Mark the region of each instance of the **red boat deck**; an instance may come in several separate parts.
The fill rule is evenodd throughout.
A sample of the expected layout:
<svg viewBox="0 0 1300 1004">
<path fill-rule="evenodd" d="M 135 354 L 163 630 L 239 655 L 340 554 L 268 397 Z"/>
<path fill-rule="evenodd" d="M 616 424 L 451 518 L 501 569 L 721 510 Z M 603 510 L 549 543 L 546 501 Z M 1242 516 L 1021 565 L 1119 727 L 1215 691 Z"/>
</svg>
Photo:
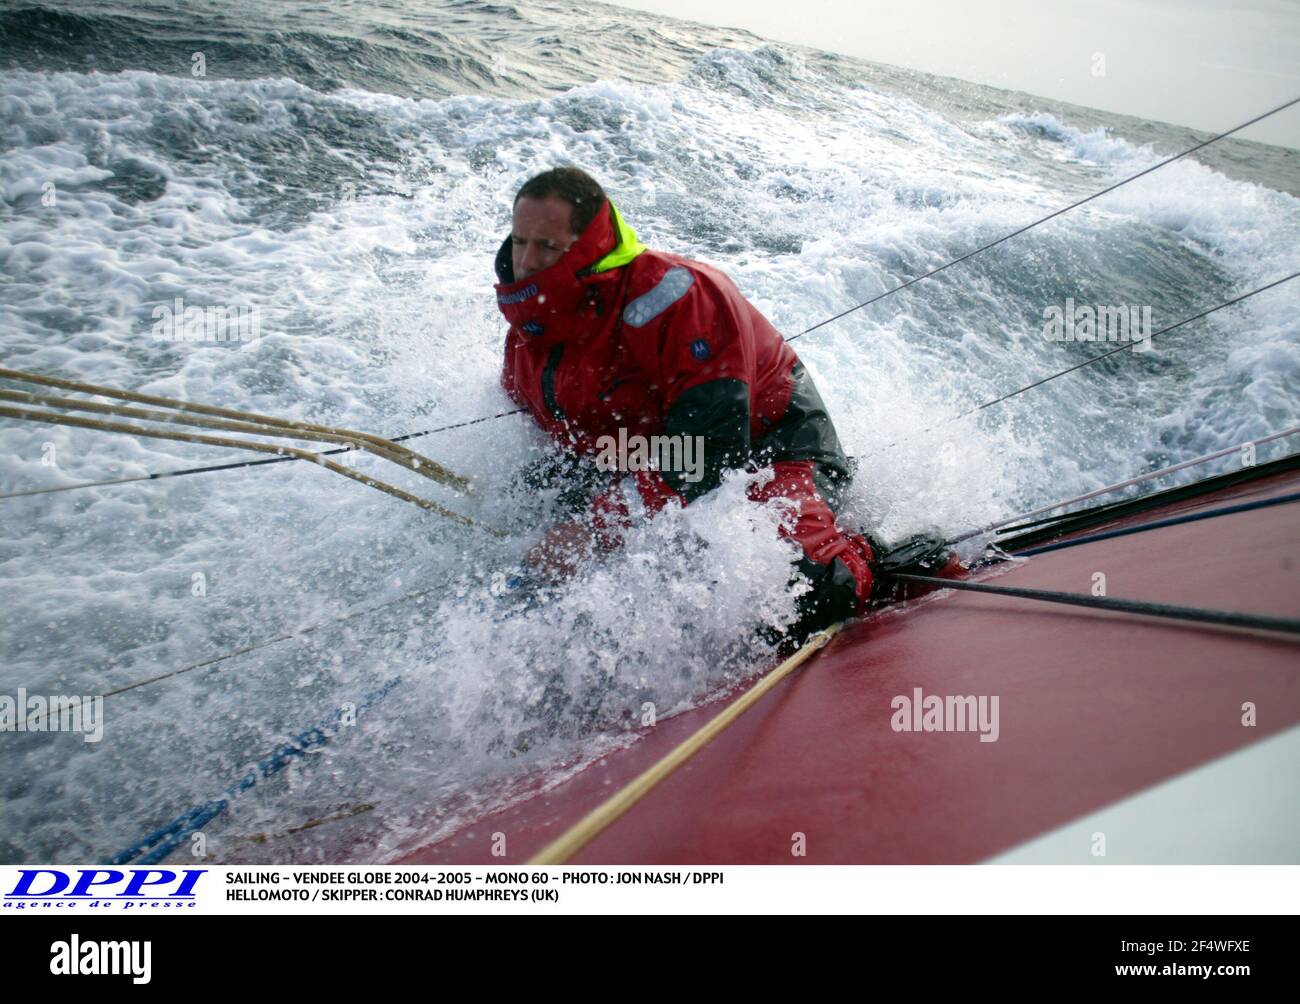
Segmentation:
<svg viewBox="0 0 1300 1004">
<path fill-rule="evenodd" d="M 578 864 L 841 863 L 967 863 L 981 861 L 1151 786 L 1300 723 L 1300 638 L 956 591 L 947 591 L 853 624 L 572 858 Z M 1000 584 L 1089 594 L 1096 572 L 1105 573 L 1108 596 L 1290 617 L 1300 616 L 1300 507 L 1283 504 L 1070 547 L 984 572 L 980 579 Z M 405 857 L 411 863 L 519 863 L 526 860 L 722 710 L 721 701 L 660 723 L 630 747 L 607 756 L 568 780 Z M 978 732 L 903 732 L 892 729 L 893 699 L 918 689 L 925 695 L 998 697 L 998 739 L 981 743 Z M 1300 491 L 1300 472 L 1290 471 L 1105 523 L 1088 533 Z M 492 856 L 494 833 L 506 834 L 507 857 Z M 1245 702 L 1257 708 L 1257 726 L 1242 725 Z M 792 856 L 800 833 L 806 856 Z"/>
</svg>

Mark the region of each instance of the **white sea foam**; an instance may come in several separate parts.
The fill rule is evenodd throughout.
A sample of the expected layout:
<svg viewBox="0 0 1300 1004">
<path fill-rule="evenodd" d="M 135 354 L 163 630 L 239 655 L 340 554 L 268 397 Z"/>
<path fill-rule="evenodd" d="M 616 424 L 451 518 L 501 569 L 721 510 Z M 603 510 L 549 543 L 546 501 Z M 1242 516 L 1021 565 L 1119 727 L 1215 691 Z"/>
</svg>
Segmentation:
<svg viewBox="0 0 1300 1004">
<path fill-rule="evenodd" d="M 0 255 L 6 364 L 201 401 L 398 435 L 507 409 L 498 384 L 503 327 L 490 297 L 491 265 L 517 184 L 543 166 L 570 160 L 597 173 L 646 243 L 717 264 L 789 335 L 1158 160 L 1153 151 L 1040 114 L 966 123 L 897 95 L 837 83 L 772 51 L 711 53 L 679 83 L 594 82 L 548 98 L 415 100 L 348 89 L 326 96 L 289 80 L 197 80 L 145 74 L 9 73 L 0 78 Z M 305 463 L 9 500 L 0 544 L 5 614 L 1 684 L 43 692 L 100 692 L 423 589 L 428 595 L 108 700 L 104 750 L 28 737 L 9 762 L 0 858 L 97 859 L 223 788 L 286 738 L 397 674 L 403 683 L 339 739 L 240 798 L 211 837 L 217 854 L 275 857 L 283 844 L 246 841 L 366 802 L 349 835 L 363 855 L 382 856 L 508 794 L 523 772 L 577 763 L 620 739 L 580 740 L 582 731 L 634 723 L 647 701 L 667 715 L 754 671 L 763 650 L 740 644 L 755 621 L 789 619 L 789 550 L 772 529 L 778 514 L 745 504 L 740 478 L 706 501 L 639 528 L 623 551 L 575 582 L 542 611 L 498 619 L 487 594 L 491 573 L 516 563 L 541 529 L 538 507 L 504 499 L 511 472 L 538 454 L 542 437 L 517 415 L 410 443 L 476 480 L 477 498 L 462 498 L 373 459 L 358 465 L 475 516 L 525 530 L 505 543 L 450 524 Z M 1077 352 L 1041 338 L 1042 308 L 1066 297 L 1155 304 L 1158 326 L 1277 277 L 1300 241 L 1300 205 L 1292 196 L 1246 186 L 1192 162 L 1180 164 L 795 342 L 861 467 L 847 514 L 891 537 L 932 525 L 952 531 L 1295 422 L 1300 392 L 1300 292 L 1287 286 L 1169 336 L 1154 355 L 1075 373 L 976 418 L 953 419 L 976 405 L 1079 360 Z M 158 472 L 232 459 L 205 447 L 5 421 L 0 427 L 0 484 L 4 491 Z M 248 345 L 174 343 L 150 336 L 150 310 L 181 296 L 187 303 L 257 305 L 263 334 Z M 347 850 L 325 827 L 291 851 L 304 858 Z M 321 179 L 316 203 L 300 202 L 313 170 Z"/>
</svg>

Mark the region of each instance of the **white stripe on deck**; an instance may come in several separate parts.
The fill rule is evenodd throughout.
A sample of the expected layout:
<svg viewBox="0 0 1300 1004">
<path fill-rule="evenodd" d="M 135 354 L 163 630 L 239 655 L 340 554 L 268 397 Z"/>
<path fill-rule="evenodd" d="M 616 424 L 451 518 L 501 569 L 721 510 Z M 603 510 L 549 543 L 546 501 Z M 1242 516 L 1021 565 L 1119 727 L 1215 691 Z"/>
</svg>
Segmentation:
<svg viewBox="0 0 1300 1004">
<path fill-rule="evenodd" d="M 1175 777 L 983 862 L 990 864 L 1300 864 L 1300 730 L 1298 726 Z M 1093 854 L 1094 834 L 1105 835 L 1105 856 Z"/>
</svg>

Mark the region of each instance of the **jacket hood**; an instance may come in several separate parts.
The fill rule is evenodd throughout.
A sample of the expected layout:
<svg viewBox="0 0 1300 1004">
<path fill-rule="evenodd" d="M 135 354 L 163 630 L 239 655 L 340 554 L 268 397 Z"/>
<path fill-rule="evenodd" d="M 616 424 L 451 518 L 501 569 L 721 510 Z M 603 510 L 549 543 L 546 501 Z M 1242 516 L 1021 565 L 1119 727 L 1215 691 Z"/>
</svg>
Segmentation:
<svg viewBox="0 0 1300 1004">
<path fill-rule="evenodd" d="M 510 325 L 519 327 L 530 346 L 577 339 L 604 324 L 607 312 L 615 306 L 613 295 L 624 274 L 618 271 L 646 249 L 608 198 L 591 222 L 565 254 L 552 265 L 519 282 L 514 279 L 512 259 L 512 238 L 508 233 L 495 259 L 497 304 Z"/>
</svg>

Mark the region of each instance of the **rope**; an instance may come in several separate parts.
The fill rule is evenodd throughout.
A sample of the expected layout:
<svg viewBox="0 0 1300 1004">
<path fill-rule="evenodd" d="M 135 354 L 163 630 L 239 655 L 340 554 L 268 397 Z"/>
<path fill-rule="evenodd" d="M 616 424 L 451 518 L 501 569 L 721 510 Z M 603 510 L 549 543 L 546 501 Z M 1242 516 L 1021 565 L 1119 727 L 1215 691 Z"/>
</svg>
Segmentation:
<svg viewBox="0 0 1300 1004">
<path fill-rule="evenodd" d="M 816 324 L 786 339 L 792 341 L 838 319 L 881 300 L 1020 235 L 1048 221 L 1191 154 L 1300 102 L 1300 98 L 1296 98 L 1222 133 L 1216 135 L 1158 163 L 967 253 L 921 275 L 917 276 Z M 24 491 L 0 495 L 0 500 L 24 496 L 96 487 L 102 487 L 172 477 L 283 462 L 299 458 L 289 456 L 235 465 L 206 466 L 121 479 L 114 479 Z M 394 437 L 387 442 L 395 443 L 477 424 L 525 412 L 524 407 Z"/>
<path fill-rule="evenodd" d="M 999 528 L 1041 515 L 1061 507 L 1088 500 L 1148 481 L 1239 452 L 1247 446 L 1258 446 L 1300 433 L 1300 425 L 1236 446 L 1226 448 L 1203 456 L 1101 488 L 1024 513 L 981 526 L 945 541 L 946 545 L 950 546 Z M 1079 513 L 1068 513 L 1051 519 L 1066 519 Z M 1029 524 L 1025 527 L 1015 526 L 1004 532 L 1022 529 L 1037 524 Z"/>
<path fill-rule="evenodd" d="M 111 479 L 36 489 L 29 489 L 0 495 L 0 500 L 96 487 L 103 487 L 196 474 L 290 462 L 299 459 L 290 455 L 271 458 L 153 473 L 116 479 Z M 511 415 L 522 413 L 526 410 L 521 408 L 467 421 L 460 422 L 430 430 L 392 437 L 389 441 L 395 443 L 418 437 L 468 426 Z M 331 456 L 351 452 L 346 448 L 320 452 L 322 456 Z"/>
<path fill-rule="evenodd" d="M 399 453 L 379 447 L 372 442 L 362 439 L 321 432 L 303 432 L 248 422 L 104 404 L 67 398 L 0 389 L 0 399 L 73 411 L 82 411 L 158 422 L 232 431 L 296 440 L 314 440 L 345 444 L 344 452 L 364 451 L 391 461 L 447 484 L 445 476 L 432 472 L 426 464 L 418 468 Z M 457 484 L 452 484 L 463 492 L 467 489 Z M 465 479 L 455 476 L 467 486 Z"/>
<path fill-rule="evenodd" d="M 374 435 L 350 430 L 207 405 L 69 380 L 0 367 L 0 378 L 158 406 L 190 415 L 204 415 L 222 419 L 230 419 L 260 427 L 271 427 L 311 434 L 286 438 L 311 439 L 349 443 L 364 442 L 371 451 L 409 469 L 462 492 L 469 492 L 469 481 L 426 457 Z M 196 418 L 170 414 L 159 416 L 154 413 L 152 420 L 230 429 L 229 425 L 213 425 Z M 103 412 L 110 407 L 89 402 L 78 403 L 62 398 L 47 399 L 59 402 L 56 406 L 78 410 Z M 238 430 L 286 436 L 285 432 L 269 433 L 263 428 Z M 4 396 L 12 401 L 16 392 L 4 392 Z"/>
<path fill-rule="evenodd" d="M 294 639 L 330 626 L 365 616 L 410 600 L 430 595 L 439 590 L 425 589 L 403 595 L 375 606 L 341 615 L 280 635 L 173 670 L 152 677 L 126 684 L 95 696 L 105 699 L 164 680 L 176 677 L 198 669 L 209 667 L 238 656 L 250 653 L 280 642 Z M 49 710 L 23 719 L 16 727 L 20 732 L 29 722 L 41 719 Z"/>
<path fill-rule="evenodd" d="M 953 266 L 1001 244 L 1065 213 L 1079 207 L 1203 148 L 1300 102 L 1299 96 L 1234 128 L 1219 134 L 1084 198 L 1068 205 L 921 275 L 911 279 L 806 329 L 787 340 L 792 341 L 838 319 L 896 293 L 924 279 L 938 274 Z"/>
<path fill-rule="evenodd" d="M 418 497 L 389 484 L 359 473 L 327 459 L 319 454 L 289 446 L 274 446 L 270 444 L 190 433 L 148 429 L 132 425 L 51 413 L 34 412 L 0 406 L 0 417 L 4 417 L 78 427 L 99 431 L 117 432 L 151 438 L 188 442 L 237 449 L 245 449 L 282 455 L 287 454 L 300 459 L 309 460 L 334 472 L 466 526 L 479 528 L 498 537 L 507 537 L 506 532 L 477 522 L 436 502 Z"/>
<path fill-rule="evenodd" d="M 209 667 L 232 658 L 317 631 L 323 628 L 372 614 L 408 601 L 425 597 L 440 591 L 435 587 L 410 592 L 376 605 L 333 617 L 285 634 L 278 635 L 159 675 L 129 683 L 95 696 L 105 699 L 154 683 L 179 676 L 198 669 Z M 37 713 L 20 721 L 16 729 L 21 731 L 28 723 L 42 718 L 48 711 Z M 384 629 L 380 634 L 387 634 L 399 629 Z"/>
<path fill-rule="evenodd" d="M 469 426 L 496 419 L 527 412 L 527 408 L 517 408 L 492 415 L 463 421 L 420 432 L 416 432 L 394 437 L 392 441 L 397 442 Z"/>
<path fill-rule="evenodd" d="M 228 838 L 225 842 L 234 848 L 252 844 L 263 845 L 273 840 L 285 839 L 321 825 L 346 819 L 374 810 L 377 805 L 370 803 L 359 803 L 328 815 L 319 816 L 277 832 L 261 832 L 250 834 L 242 838 Z"/>
<path fill-rule="evenodd" d="M 0 376 L 228 419 L 234 423 L 215 423 L 105 405 L 5 392 L 2 396 L 44 405 L 224 429 L 348 444 L 351 449 L 362 439 L 370 451 L 439 481 L 468 491 L 468 482 L 415 453 L 393 446 L 396 442 L 523 412 L 518 409 L 387 440 L 372 435 L 122 391 L 0 368 Z M 635 804 L 835 635 L 839 625 L 820 633 L 685 742 L 533 858 L 530 864 L 559 863 L 568 859 Z M 307 459 L 347 477 L 472 527 L 475 522 L 446 508 L 350 470 L 310 451 L 203 435 L 164 432 L 115 423 L 0 407 L 0 416 L 158 438 L 277 453 L 276 460 L 187 470 L 100 483 L 115 484 L 293 459 Z M 945 586 L 1161 616 L 1300 633 L 1300 621 L 1035 590 L 1020 590 L 902 574 L 896 578 Z M 1299 102 L 1299 97 L 967 253 L 835 315 L 785 340 L 791 341 L 950 268 Z M 195 829 L 224 811 L 230 798 L 256 784 L 258 774 L 252 771 L 226 791 L 227 797 L 207 802 L 119 854 L 109 863 L 124 864 L 147 850 L 139 863 L 156 863 Z M 263 778 L 283 768 L 290 755 L 303 755 L 309 741 L 329 742 L 319 725 L 300 735 L 257 765 Z M 1132 346 L 1127 344 L 973 409 L 953 422 Z M 1300 275 L 1294 274 L 1179 322 L 1149 336 L 1153 338 Z M 240 653 L 233 653 L 153 679 L 163 679 Z M 268 432 L 266 426 L 314 434 L 307 437 Z M 91 486 L 80 485 L 15 493 L 7 497 Z M 366 702 L 381 698 L 401 680 L 395 678 Z M 503 532 L 483 527 L 500 537 Z"/>
<path fill-rule="evenodd" d="M 1159 520 L 1070 539 L 1014 552 L 1018 556 L 1025 557 L 1084 544 L 1118 537 L 1160 528 L 1177 525 L 1299 501 L 1300 493 L 1294 493 Z"/>
<path fill-rule="evenodd" d="M 304 758 L 309 750 L 326 745 L 341 732 L 345 708 L 339 707 L 330 717 L 298 734 L 262 758 L 219 796 L 187 810 L 171 822 L 143 837 L 105 862 L 112 865 L 158 863 L 195 832 L 225 812 L 230 802 L 256 785 L 259 780 L 273 776 L 289 764 L 293 758 Z M 358 716 L 387 696 L 401 681 L 401 677 L 395 677 L 367 695 L 353 710 Z"/>
<path fill-rule="evenodd" d="M 35 489 L 28 489 L 0 495 L 0 500 L 88 488 L 112 486 L 143 481 L 164 479 L 170 477 L 191 474 L 206 473 L 294 461 L 299 458 L 291 456 L 278 456 L 264 459 L 227 463 L 167 472 L 153 473 L 122 478 Z M 320 456 L 333 456 L 354 452 L 349 447 L 319 452 Z"/>
<path fill-rule="evenodd" d="M 1132 348 L 1135 343 L 1130 342 L 1086 359 L 1065 369 L 979 405 L 965 412 L 898 440 L 893 441 L 880 449 L 864 455 L 864 459 L 882 454 L 905 442 L 966 418 L 1067 374 L 1086 367 L 1118 353 Z M 126 478 L 41 489 L 27 490 L 1 495 L 0 500 L 17 497 L 92 487 L 99 487 L 162 478 L 278 462 L 299 457 L 294 455 L 289 457 L 278 457 L 272 460 L 254 461 L 240 464 L 220 465 Z M 1148 340 L 1152 340 L 1175 329 L 1254 296 L 1298 277 L 1300 272 L 1294 272 L 1289 275 L 1206 309 L 1165 327 L 1148 336 Z M 474 424 L 518 413 L 524 409 L 518 409 L 444 427 L 424 433 L 414 433 L 398 438 L 404 439 Z M 325 452 L 318 456 L 327 456 L 347 450 Z M 969 533 L 968 537 L 985 531 L 978 529 Z M 0 370 L 0 376 L 12 371 Z M 0 396 L 9 396 L 7 391 Z M 1289 431 L 1278 435 L 1289 435 Z M 1069 504 L 1065 502 L 1057 505 Z"/>
<path fill-rule="evenodd" d="M 1180 606 L 1071 593 L 1012 587 L 1002 587 L 913 574 L 897 573 L 893 578 L 934 585 L 939 587 L 979 592 L 1156 617 L 1296 634 L 1300 634 L 1300 619 L 1286 618 Z"/>
<path fill-rule="evenodd" d="M 864 459 L 881 454 L 903 443 L 969 417 L 989 408 L 1070 373 L 1091 365 L 1118 353 L 1131 349 L 1137 343 L 1129 342 L 1089 358 L 1067 368 L 991 400 L 913 434 L 894 441 L 882 448 L 865 455 Z M 1192 315 L 1150 334 L 1146 340 L 1150 341 L 1168 332 L 1287 282 L 1300 276 L 1300 270 L 1243 294 Z"/>
<path fill-rule="evenodd" d="M 770 672 L 741 697 L 677 748 L 535 857 L 530 863 L 561 863 L 576 852 L 694 754 L 715 737 L 786 676 L 831 640 L 841 627 L 837 625 L 813 636 L 801 649 Z M 308 750 L 325 745 L 338 733 L 344 709 L 339 707 L 330 718 L 299 733 L 266 756 L 220 796 L 190 808 L 169 823 L 152 832 L 108 860 L 107 864 L 153 864 L 161 861 L 192 834 L 225 812 L 231 800 L 255 786 L 258 780 L 280 772 L 293 758 L 304 757 Z M 399 685 L 402 677 L 395 677 L 365 697 L 355 710 L 358 715 L 371 707 Z"/>
<path fill-rule="evenodd" d="M 176 677 L 198 669 L 209 667 L 232 658 L 317 631 L 323 628 L 372 614 L 408 601 L 425 597 L 440 591 L 435 587 L 410 592 L 376 605 L 333 617 L 285 634 L 278 635 L 159 675 L 129 683 L 95 696 L 105 699 L 164 680 Z M 20 721 L 17 728 L 20 732 L 29 722 L 38 720 L 49 712 L 37 713 Z M 386 634 L 398 629 L 385 629 L 381 634 Z"/>
<path fill-rule="evenodd" d="M 842 625 L 836 625 L 815 635 L 797 652 L 766 675 L 743 695 L 663 758 L 586 816 L 528 861 L 530 865 L 561 864 L 567 861 L 724 730 L 777 684 L 818 650 L 825 646 L 840 629 Z"/>
</svg>

